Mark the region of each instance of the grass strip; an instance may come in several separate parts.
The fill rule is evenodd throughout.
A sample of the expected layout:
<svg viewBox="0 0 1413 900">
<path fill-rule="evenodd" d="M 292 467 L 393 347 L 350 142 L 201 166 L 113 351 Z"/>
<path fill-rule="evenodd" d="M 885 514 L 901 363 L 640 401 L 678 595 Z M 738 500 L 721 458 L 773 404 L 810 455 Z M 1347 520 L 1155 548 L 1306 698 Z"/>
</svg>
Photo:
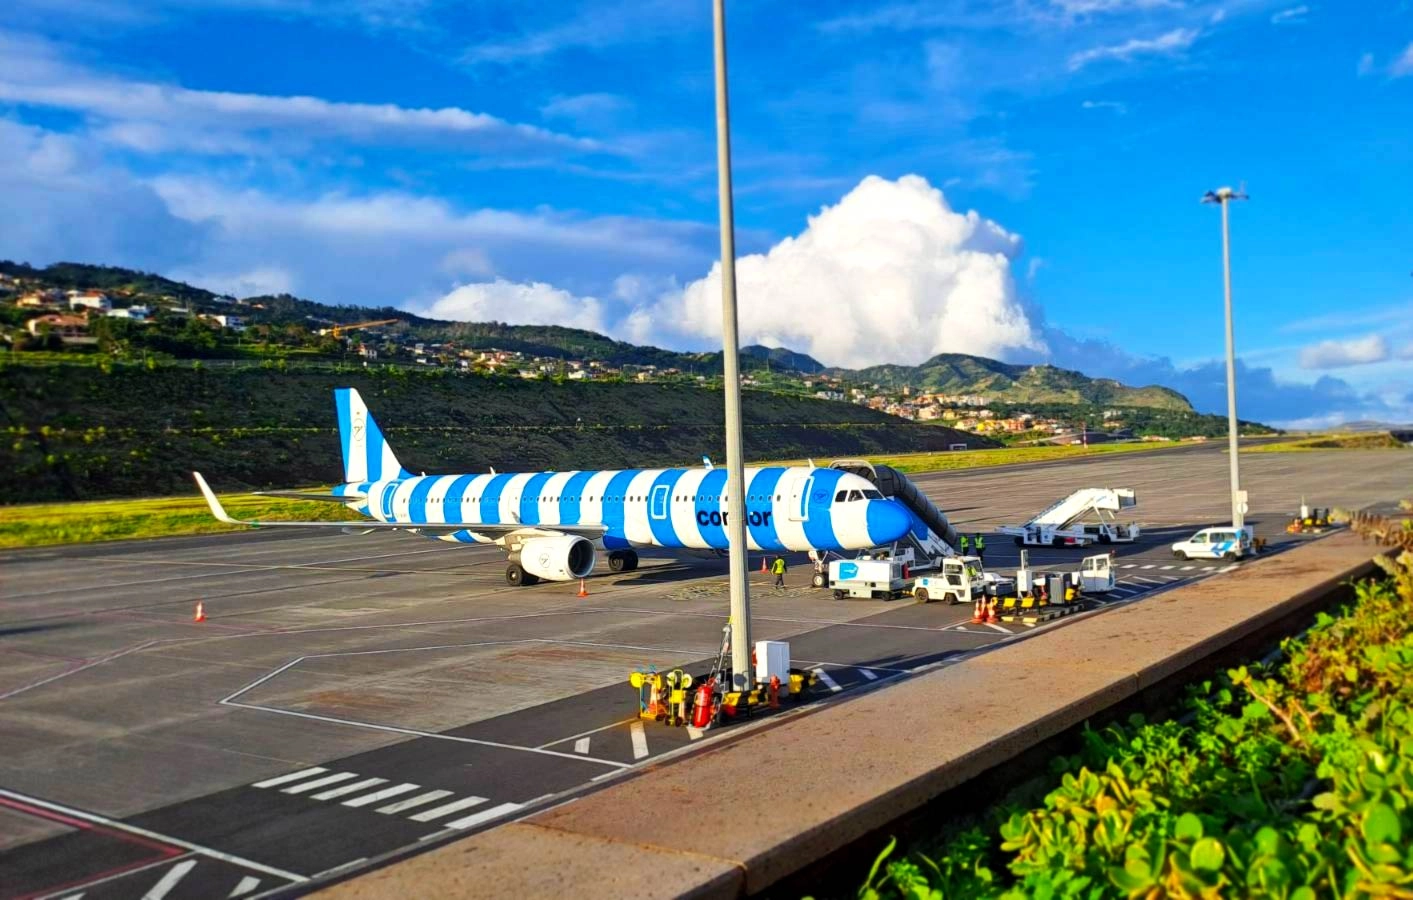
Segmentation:
<svg viewBox="0 0 1413 900">
<path fill-rule="evenodd" d="M 215 519 L 202 498 L 194 496 L 8 506 L 0 506 L 0 549 L 246 530 L 242 527 L 225 525 Z M 356 519 L 357 515 L 339 504 L 241 495 L 222 495 L 222 501 L 229 513 L 235 517 L 307 521 Z"/>
<path fill-rule="evenodd" d="M 1372 433 L 1323 435 L 1293 440 L 1257 445 L 1243 449 L 1243 452 L 1271 453 L 1286 452 L 1306 452 L 1345 449 L 1407 449 L 1404 444 L 1387 432 L 1374 432 Z"/>
</svg>

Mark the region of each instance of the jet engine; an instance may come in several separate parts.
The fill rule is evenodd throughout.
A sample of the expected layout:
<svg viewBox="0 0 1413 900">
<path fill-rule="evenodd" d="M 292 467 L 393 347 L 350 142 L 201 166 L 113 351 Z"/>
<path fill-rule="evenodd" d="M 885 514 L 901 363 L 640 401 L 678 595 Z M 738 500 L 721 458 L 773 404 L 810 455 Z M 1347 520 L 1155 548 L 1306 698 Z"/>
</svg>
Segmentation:
<svg viewBox="0 0 1413 900">
<path fill-rule="evenodd" d="M 520 549 L 520 564 L 526 572 L 545 580 L 556 581 L 568 581 L 587 577 L 592 571 L 596 562 L 595 548 L 591 541 L 576 535 L 563 535 L 554 537 L 537 537 L 524 541 Z"/>
</svg>

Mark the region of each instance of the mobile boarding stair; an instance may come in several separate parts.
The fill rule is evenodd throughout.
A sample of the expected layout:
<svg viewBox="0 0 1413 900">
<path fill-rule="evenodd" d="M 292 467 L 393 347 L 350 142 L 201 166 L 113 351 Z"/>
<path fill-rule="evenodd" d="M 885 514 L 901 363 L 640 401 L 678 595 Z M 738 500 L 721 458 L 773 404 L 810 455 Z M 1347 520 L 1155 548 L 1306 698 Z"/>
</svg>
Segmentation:
<svg viewBox="0 0 1413 900">
<path fill-rule="evenodd" d="M 924 528 L 914 528 L 891 548 L 888 555 L 893 559 L 909 559 L 909 571 L 924 572 L 938 568 L 943 558 L 953 555 L 959 543 L 959 534 L 950 524 L 945 514 L 932 503 L 923 490 L 899 471 L 889 466 L 872 464 L 862 459 L 842 459 L 831 462 L 830 467 L 863 477 L 871 482 L 886 497 L 898 500 L 908 508 Z"/>
<path fill-rule="evenodd" d="M 1053 504 L 1022 526 L 999 526 L 996 532 L 1013 537 L 1017 546 L 1087 546 L 1096 542 L 1103 544 L 1135 541 L 1141 532 L 1136 523 L 1120 524 L 1115 519 L 1115 513 L 1137 506 L 1135 490 L 1126 488 L 1085 488 L 1076 491 Z"/>
</svg>

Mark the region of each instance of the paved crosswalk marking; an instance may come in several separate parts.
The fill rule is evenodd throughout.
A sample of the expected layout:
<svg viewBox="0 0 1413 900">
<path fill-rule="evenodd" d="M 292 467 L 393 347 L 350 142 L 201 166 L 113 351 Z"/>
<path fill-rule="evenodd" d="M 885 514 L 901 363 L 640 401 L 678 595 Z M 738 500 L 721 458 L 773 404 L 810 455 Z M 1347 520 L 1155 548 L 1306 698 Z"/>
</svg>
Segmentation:
<svg viewBox="0 0 1413 900">
<path fill-rule="evenodd" d="M 1148 564 L 1140 567 L 1141 569 L 1148 570 L 1155 568 L 1156 564 Z"/>
<path fill-rule="evenodd" d="M 445 828 L 463 829 L 470 828 L 482 823 L 508 814 L 520 809 L 522 805 L 515 803 L 504 803 L 472 815 L 445 823 Z"/>
<path fill-rule="evenodd" d="M 648 756 L 649 752 L 643 723 L 639 721 L 631 724 L 630 729 L 630 736 L 632 744 L 633 754 L 635 759 L 641 759 Z"/>
<path fill-rule="evenodd" d="M 591 741 L 592 740 L 588 737 L 577 739 L 574 746 L 574 752 L 581 754 L 588 754 Z"/>
<path fill-rule="evenodd" d="M 1177 567 L 1173 565 L 1164 565 L 1160 566 L 1161 570 L 1171 570 Z"/>
<path fill-rule="evenodd" d="M 1214 566 L 1203 566 L 1201 571 L 1214 571 L 1216 567 Z"/>
<path fill-rule="evenodd" d="M 281 789 L 284 794 L 297 794 L 309 791 L 328 785 L 359 777 L 356 773 L 348 772 L 343 772 L 316 778 L 315 780 Z"/>
<path fill-rule="evenodd" d="M 228 896 L 228 899 L 240 897 L 253 892 L 259 886 L 261 879 L 251 876 L 245 876 Z"/>
<path fill-rule="evenodd" d="M 441 818 L 457 811 L 486 803 L 486 798 L 470 796 L 425 811 L 409 817 L 412 821 L 423 822 L 430 822 L 436 819 Z"/>
<path fill-rule="evenodd" d="M 404 783 L 391 787 L 382 789 L 372 793 L 344 801 L 343 805 L 350 807 L 360 807 L 372 804 L 384 799 L 419 789 L 419 785 L 408 783 Z"/>
<path fill-rule="evenodd" d="M 821 668 L 816 667 L 812 671 L 819 680 L 832 692 L 838 692 L 842 691 L 842 687 L 826 672 Z"/>
<path fill-rule="evenodd" d="M 876 680 L 878 676 L 870 670 L 865 668 L 860 668 L 859 670 L 866 679 L 870 681 Z"/>
<path fill-rule="evenodd" d="M 276 777 L 251 785 L 257 788 L 267 788 L 298 780 L 328 771 L 325 767 L 313 767 L 304 770 Z"/>
<path fill-rule="evenodd" d="M 347 785 L 343 785 L 311 796 L 313 800 L 325 800 L 347 795 L 367 788 L 386 783 L 388 779 L 375 777 L 366 779 Z"/>
<path fill-rule="evenodd" d="M 150 889 L 143 895 L 143 900 L 162 900 L 190 871 L 198 862 L 194 859 L 190 859 L 175 865 Z"/>
<path fill-rule="evenodd" d="M 435 790 L 383 807 L 378 808 L 377 812 L 384 814 L 393 814 L 417 807 L 451 795 L 452 791 L 442 790 Z"/>
<path fill-rule="evenodd" d="M 1182 566 L 1181 569 L 1183 571 L 1190 571 L 1196 568 L 1195 566 L 1188 565 L 1186 566 Z"/>
<path fill-rule="evenodd" d="M 1135 568 L 1137 564 L 1122 564 L 1119 568 L 1130 569 Z"/>
</svg>

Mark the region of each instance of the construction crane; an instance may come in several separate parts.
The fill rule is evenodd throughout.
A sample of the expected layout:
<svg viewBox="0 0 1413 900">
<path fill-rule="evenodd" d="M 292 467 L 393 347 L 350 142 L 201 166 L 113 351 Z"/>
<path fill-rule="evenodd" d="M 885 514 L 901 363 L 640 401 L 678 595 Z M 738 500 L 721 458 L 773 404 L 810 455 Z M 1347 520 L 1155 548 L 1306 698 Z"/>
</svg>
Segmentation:
<svg viewBox="0 0 1413 900">
<path fill-rule="evenodd" d="M 403 320 L 397 319 L 387 319 L 385 320 L 373 320 L 335 325 L 318 331 L 322 335 L 328 335 L 337 338 L 341 336 L 342 332 L 364 328 L 397 323 Z"/>
</svg>

